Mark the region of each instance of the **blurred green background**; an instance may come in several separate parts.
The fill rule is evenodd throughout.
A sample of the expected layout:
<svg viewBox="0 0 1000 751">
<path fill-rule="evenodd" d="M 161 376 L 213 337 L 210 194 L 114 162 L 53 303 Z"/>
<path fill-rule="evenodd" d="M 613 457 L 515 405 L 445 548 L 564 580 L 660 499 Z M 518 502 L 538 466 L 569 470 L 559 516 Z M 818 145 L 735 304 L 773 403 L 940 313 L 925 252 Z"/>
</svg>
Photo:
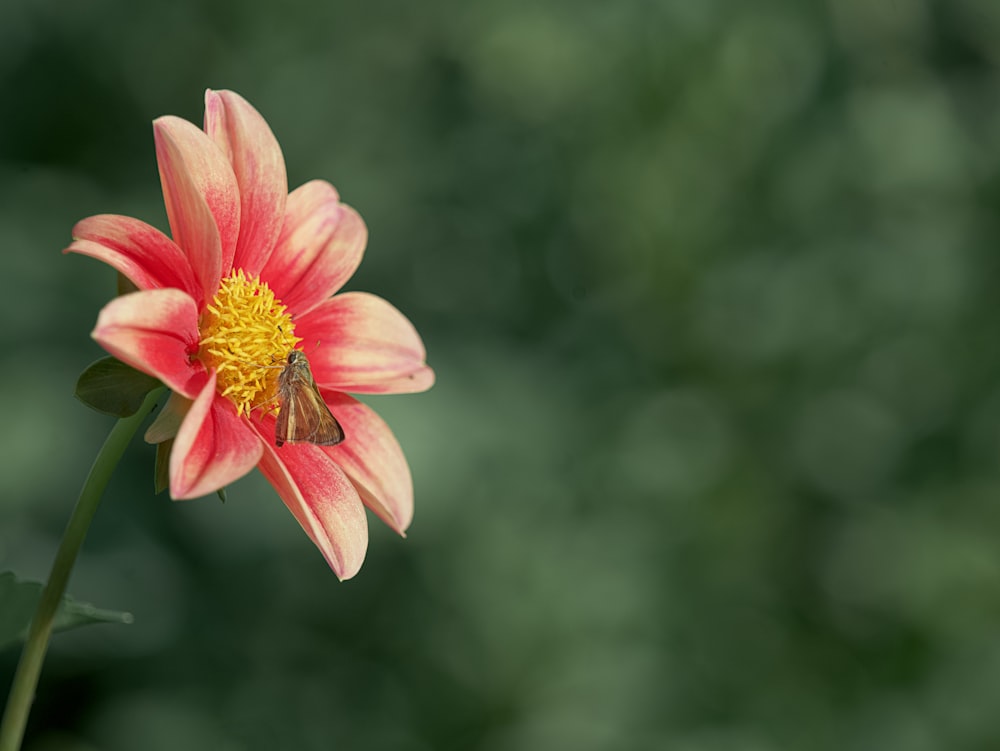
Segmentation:
<svg viewBox="0 0 1000 751">
<path fill-rule="evenodd" d="M 373 291 L 402 308 L 423 334 L 439 383 L 425 395 L 368 399 L 395 429 L 413 467 L 418 511 L 406 541 L 372 521 L 372 545 L 361 575 L 341 585 L 259 474 L 230 487 L 228 504 L 152 496 L 152 449 L 137 440 L 108 490 L 70 587 L 75 597 L 136 614 L 134 626 L 96 626 L 55 637 L 25 745 L 34 751 L 147 749 L 652 750 L 706 751 L 991 749 L 1000 747 L 1000 172 L 1000 5 L 994 0 L 722 0 L 322 2 L 4 0 L 0 8 L 0 226 L 4 417 L 0 440 L 0 568 L 44 579 L 75 496 L 110 422 L 72 399 L 76 374 L 101 353 L 88 334 L 115 286 L 112 271 L 91 259 L 60 256 L 76 220 L 98 212 L 129 214 L 166 228 L 149 121 L 168 112 L 201 123 L 204 88 L 234 88 L 264 113 L 284 148 L 291 185 L 328 178 L 370 225 L 369 253 L 349 288 Z M 18 655 L 0 652 L 0 677 L 7 686 Z"/>
</svg>

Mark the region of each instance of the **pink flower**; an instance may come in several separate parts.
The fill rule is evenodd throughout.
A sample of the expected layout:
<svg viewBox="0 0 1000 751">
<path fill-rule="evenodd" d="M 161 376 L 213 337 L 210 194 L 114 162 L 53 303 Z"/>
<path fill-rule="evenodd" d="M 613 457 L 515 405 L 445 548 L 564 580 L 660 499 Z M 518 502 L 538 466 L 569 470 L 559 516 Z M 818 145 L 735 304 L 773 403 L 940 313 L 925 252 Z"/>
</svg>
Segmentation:
<svg viewBox="0 0 1000 751">
<path fill-rule="evenodd" d="M 413 492 L 409 467 L 391 430 L 370 408 L 343 393 L 399 393 L 424 391 L 434 383 L 434 373 L 425 363 L 425 349 L 414 327 L 398 310 L 379 297 L 358 291 L 335 295 L 359 265 L 367 239 L 366 226 L 329 183 L 313 180 L 288 194 L 284 160 L 278 144 L 263 117 L 235 92 L 208 90 L 204 130 L 180 118 L 165 115 L 154 122 L 156 153 L 172 240 L 145 222 L 125 216 L 101 215 L 84 219 L 73 228 L 74 242 L 65 250 L 101 259 L 129 278 L 140 291 L 113 299 L 100 313 L 93 337 L 114 357 L 164 382 L 173 393 L 145 439 L 169 449 L 169 491 L 174 500 L 210 495 L 258 466 L 338 576 L 347 580 L 360 569 L 369 539 L 364 505 L 402 535 L 413 517 Z M 320 394 L 344 429 L 346 440 L 332 447 L 297 442 L 276 447 L 274 393 L 279 367 L 294 348 L 307 353 Z"/>
</svg>

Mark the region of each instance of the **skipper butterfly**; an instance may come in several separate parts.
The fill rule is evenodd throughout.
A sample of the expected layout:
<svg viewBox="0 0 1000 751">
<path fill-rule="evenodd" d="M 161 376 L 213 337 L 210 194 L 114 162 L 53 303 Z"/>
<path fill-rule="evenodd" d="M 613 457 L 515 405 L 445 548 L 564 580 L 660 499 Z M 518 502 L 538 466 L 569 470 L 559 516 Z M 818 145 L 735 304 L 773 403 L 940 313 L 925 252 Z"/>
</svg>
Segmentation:
<svg viewBox="0 0 1000 751">
<path fill-rule="evenodd" d="M 331 446 L 340 443 L 346 437 L 343 429 L 323 399 L 314 381 L 306 355 L 298 350 L 292 350 L 278 376 L 276 398 L 279 408 L 275 430 L 275 443 L 279 448 L 285 443 L 310 443 L 322 446 Z"/>
</svg>

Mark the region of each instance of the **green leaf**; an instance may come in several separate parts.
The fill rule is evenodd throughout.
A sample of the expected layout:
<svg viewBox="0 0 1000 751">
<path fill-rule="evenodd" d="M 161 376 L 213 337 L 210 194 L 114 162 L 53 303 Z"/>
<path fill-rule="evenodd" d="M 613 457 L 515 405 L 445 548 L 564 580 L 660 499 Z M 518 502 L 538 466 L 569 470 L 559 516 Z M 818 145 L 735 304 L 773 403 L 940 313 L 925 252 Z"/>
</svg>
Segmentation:
<svg viewBox="0 0 1000 751">
<path fill-rule="evenodd" d="M 94 362 L 84 370 L 77 382 L 75 394 L 83 403 L 100 412 L 121 418 L 133 415 L 139 408 L 148 393 L 161 384 L 157 379 L 142 373 L 112 357 L 107 357 Z"/>
<path fill-rule="evenodd" d="M 41 595 L 43 584 L 36 582 L 28 582 L 18 581 L 12 572 L 1 572 L 0 577 L 0 649 L 24 639 Z M 100 609 L 67 596 L 61 602 L 54 624 L 54 630 L 61 631 L 93 623 L 109 622 L 127 624 L 132 623 L 134 619 L 131 613 Z"/>
</svg>

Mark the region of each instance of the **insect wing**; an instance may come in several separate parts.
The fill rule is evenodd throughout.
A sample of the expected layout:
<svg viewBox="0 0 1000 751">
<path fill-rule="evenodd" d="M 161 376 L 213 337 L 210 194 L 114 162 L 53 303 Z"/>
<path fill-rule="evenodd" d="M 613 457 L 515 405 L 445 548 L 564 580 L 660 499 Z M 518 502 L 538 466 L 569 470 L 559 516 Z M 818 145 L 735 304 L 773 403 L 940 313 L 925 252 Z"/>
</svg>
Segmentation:
<svg viewBox="0 0 1000 751">
<path fill-rule="evenodd" d="M 279 410 L 275 430 L 275 444 L 280 447 L 285 443 L 305 442 L 323 446 L 336 445 L 345 439 L 344 431 L 323 400 L 313 380 L 305 356 L 298 352 L 293 352 L 288 363 L 279 374 L 278 395 Z"/>
</svg>

